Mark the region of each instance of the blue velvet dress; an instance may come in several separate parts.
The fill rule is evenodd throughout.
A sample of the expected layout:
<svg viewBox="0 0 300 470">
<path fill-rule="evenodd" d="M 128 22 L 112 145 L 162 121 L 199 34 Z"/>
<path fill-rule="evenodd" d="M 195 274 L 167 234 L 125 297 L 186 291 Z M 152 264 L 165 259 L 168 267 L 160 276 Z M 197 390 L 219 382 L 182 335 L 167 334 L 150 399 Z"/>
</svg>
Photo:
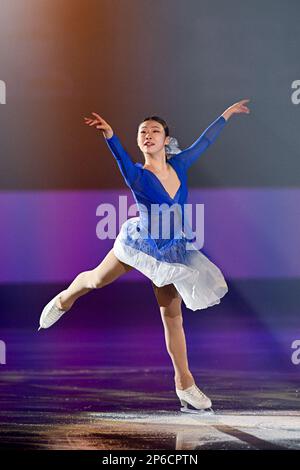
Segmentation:
<svg viewBox="0 0 300 470">
<path fill-rule="evenodd" d="M 158 287 L 170 284 L 174 285 L 181 296 L 187 308 L 195 311 L 220 303 L 220 299 L 227 293 L 228 287 L 220 269 L 209 260 L 195 245 L 192 241 L 192 234 L 185 208 L 188 196 L 187 177 L 187 171 L 198 158 L 214 141 L 227 122 L 223 116 L 219 116 L 201 135 L 190 147 L 170 157 L 167 161 L 176 173 L 181 184 L 173 197 L 168 193 L 159 179 L 152 171 L 143 168 L 143 164 L 133 162 L 116 135 L 106 140 L 108 146 L 115 158 L 126 183 L 131 190 L 138 208 L 139 216 L 130 218 L 123 224 L 113 246 L 115 256 L 121 261 L 137 269 L 150 279 Z"/>
</svg>

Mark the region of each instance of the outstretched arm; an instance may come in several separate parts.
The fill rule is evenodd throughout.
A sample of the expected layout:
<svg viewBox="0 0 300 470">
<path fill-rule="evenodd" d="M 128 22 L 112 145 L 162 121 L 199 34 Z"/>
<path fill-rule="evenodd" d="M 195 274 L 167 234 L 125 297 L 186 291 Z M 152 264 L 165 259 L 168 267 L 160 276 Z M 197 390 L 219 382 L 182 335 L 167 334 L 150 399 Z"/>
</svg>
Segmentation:
<svg viewBox="0 0 300 470">
<path fill-rule="evenodd" d="M 108 146 L 116 160 L 120 170 L 124 178 L 127 185 L 131 187 L 138 175 L 138 168 L 134 164 L 131 159 L 129 155 L 123 147 L 118 137 L 114 134 L 112 129 L 110 125 L 100 116 L 96 113 L 93 112 L 94 118 L 85 118 L 85 123 L 90 126 L 94 126 L 102 131 L 106 142 Z"/>
<path fill-rule="evenodd" d="M 216 139 L 230 117 L 235 113 L 248 113 L 250 112 L 245 103 L 250 100 L 243 100 L 239 102 L 226 109 L 223 114 L 218 117 L 201 135 L 191 146 L 185 149 L 181 152 L 177 154 L 172 158 L 178 159 L 184 166 L 187 170 L 199 157 Z"/>
<path fill-rule="evenodd" d="M 116 160 L 120 170 L 128 186 L 131 187 L 138 175 L 139 171 L 132 161 L 129 155 L 123 147 L 118 137 L 114 133 L 113 136 L 109 138 L 105 138 L 107 144 L 110 149 Z"/>
</svg>

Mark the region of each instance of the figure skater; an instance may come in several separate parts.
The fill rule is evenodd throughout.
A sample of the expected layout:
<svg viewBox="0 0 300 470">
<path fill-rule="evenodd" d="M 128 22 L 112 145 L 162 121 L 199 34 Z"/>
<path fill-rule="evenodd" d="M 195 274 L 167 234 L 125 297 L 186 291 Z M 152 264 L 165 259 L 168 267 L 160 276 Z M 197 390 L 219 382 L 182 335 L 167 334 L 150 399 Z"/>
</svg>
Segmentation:
<svg viewBox="0 0 300 470">
<path fill-rule="evenodd" d="M 98 266 L 93 269 L 79 273 L 67 289 L 56 295 L 43 309 L 40 319 L 40 328 L 48 328 L 58 321 L 60 317 L 68 311 L 79 297 L 94 289 L 101 288 L 109 284 L 133 268 L 137 269 L 150 279 L 159 306 L 164 329 L 167 350 L 174 368 L 175 389 L 182 406 L 181 411 L 205 410 L 211 408 L 212 402 L 197 386 L 189 369 L 181 306 L 182 301 L 193 311 L 206 308 L 220 303 L 220 299 L 227 293 L 228 287 L 220 269 L 209 260 L 189 239 L 183 228 L 185 219 L 183 207 L 187 200 L 187 171 L 198 158 L 215 140 L 231 116 L 236 113 L 250 113 L 246 103 L 250 100 L 244 99 L 227 108 L 201 135 L 191 146 L 182 151 L 178 147 L 176 138 L 170 136 L 168 126 L 162 118 L 155 116 L 146 117 L 138 126 L 137 144 L 144 156 L 145 164 L 134 163 L 110 125 L 99 114 L 92 112 L 93 117 L 84 117 L 86 124 L 101 131 L 109 148 L 114 156 L 126 183 L 132 192 L 139 211 L 139 217 L 133 217 L 124 222 L 112 248 Z M 163 218 L 170 216 L 173 212 L 172 234 L 161 235 L 161 223 Z"/>
</svg>

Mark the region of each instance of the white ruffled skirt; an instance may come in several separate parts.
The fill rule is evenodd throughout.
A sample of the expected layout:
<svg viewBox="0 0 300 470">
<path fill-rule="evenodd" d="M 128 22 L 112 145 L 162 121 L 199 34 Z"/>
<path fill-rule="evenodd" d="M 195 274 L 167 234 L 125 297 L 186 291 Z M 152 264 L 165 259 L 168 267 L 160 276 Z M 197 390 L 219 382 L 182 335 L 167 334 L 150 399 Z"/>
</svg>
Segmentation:
<svg viewBox="0 0 300 470">
<path fill-rule="evenodd" d="M 212 306 L 220 303 L 220 299 L 228 292 L 228 287 L 222 273 L 219 268 L 215 265 L 200 251 L 193 245 L 189 242 L 189 247 L 193 246 L 194 249 L 186 249 L 187 239 L 183 237 L 179 239 L 173 239 L 162 248 L 159 249 L 152 239 L 146 239 L 139 236 L 139 217 L 133 217 L 124 222 L 113 246 L 115 256 L 121 261 L 133 267 L 142 273 L 147 277 L 158 287 L 170 284 L 173 284 L 179 293 L 186 307 L 194 311 Z"/>
</svg>

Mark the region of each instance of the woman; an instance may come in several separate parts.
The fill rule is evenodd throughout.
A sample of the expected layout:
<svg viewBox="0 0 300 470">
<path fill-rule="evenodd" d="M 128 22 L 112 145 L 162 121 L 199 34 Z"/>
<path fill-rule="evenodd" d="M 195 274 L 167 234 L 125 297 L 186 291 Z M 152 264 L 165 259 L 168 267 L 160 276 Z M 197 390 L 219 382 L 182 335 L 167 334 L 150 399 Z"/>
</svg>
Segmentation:
<svg viewBox="0 0 300 470">
<path fill-rule="evenodd" d="M 167 349 L 174 367 L 176 393 L 186 410 L 188 404 L 197 409 L 206 409 L 211 407 L 211 401 L 196 385 L 188 365 L 186 344 L 182 318 L 181 305 L 182 299 L 188 309 L 195 310 L 202 309 L 219 303 L 229 289 L 221 272 L 188 238 L 184 206 L 187 200 L 187 171 L 195 161 L 216 138 L 230 117 L 236 113 L 249 113 L 247 99 L 238 102 L 226 109 L 202 134 L 190 147 L 182 151 L 177 148 L 170 150 L 170 143 L 175 140 L 169 136 L 169 130 L 165 121 L 157 116 L 146 117 L 138 128 L 137 143 L 145 158 L 144 165 L 133 162 L 109 124 L 98 114 L 92 113 L 94 117 L 84 118 L 86 124 L 100 130 L 103 134 L 107 144 L 115 158 L 126 183 L 132 191 L 139 210 L 139 217 L 130 218 L 123 224 L 111 250 L 96 268 L 80 273 L 69 286 L 50 301 L 43 310 L 40 320 L 40 328 L 48 328 L 71 308 L 76 299 L 93 289 L 103 287 L 112 282 L 133 268 L 137 269 L 150 279 L 158 302 L 164 327 Z M 160 233 L 166 219 L 173 213 L 173 221 L 167 235 Z M 168 160 L 166 153 L 169 149 L 170 154 Z"/>
</svg>

